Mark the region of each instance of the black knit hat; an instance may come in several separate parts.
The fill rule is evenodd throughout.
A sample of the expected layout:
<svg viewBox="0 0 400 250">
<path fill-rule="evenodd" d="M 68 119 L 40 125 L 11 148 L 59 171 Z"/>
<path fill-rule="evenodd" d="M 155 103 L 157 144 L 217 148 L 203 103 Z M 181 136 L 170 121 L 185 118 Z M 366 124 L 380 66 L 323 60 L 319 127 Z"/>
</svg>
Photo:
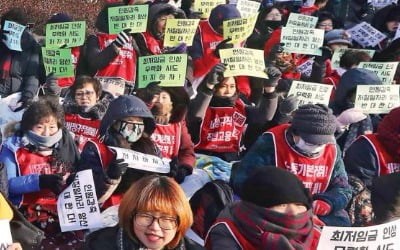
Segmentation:
<svg viewBox="0 0 400 250">
<path fill-rule="evenodd" d="M 268 208 L 276 205 L 292 203 L 300 203 L 305 205 L 308 209 L 311 208 L 311 204 L 312 200 L 309 191 L 305 188 L 303 184 L 295 175 L 288 171 L 274 166 L 266 166 L 258 169 L 251 174 L 244 182 L 242 188 L 241 198 L 246 201 L 250 202 L 262 207 Z"/>
<path fill-rule="evenodd" d="M 336 141 L 334 135 L 336 128 L 336 117 L 333 115 L 332 110 L 325 105 L 321 104 L 307 104 L 301 106 L 294 112 L 291 127 L 293 132 L 301 137 L 305 141 L 312 144 L 320 144 L 335 143 Z"/>
</svg>

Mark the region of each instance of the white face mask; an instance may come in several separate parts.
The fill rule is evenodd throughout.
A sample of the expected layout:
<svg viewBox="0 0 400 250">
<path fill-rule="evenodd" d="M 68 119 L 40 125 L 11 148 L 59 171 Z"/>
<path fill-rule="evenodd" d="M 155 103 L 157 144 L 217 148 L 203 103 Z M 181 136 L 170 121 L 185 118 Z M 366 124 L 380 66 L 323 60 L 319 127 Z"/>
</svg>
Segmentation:
<svg viewBox="0 0 400 250">
<path fill-rule="evenodd" d="M 320 152 L 324 149 L 326 144 L 318 145 L 316 145 L 305 142 L 301 137 L 297 143 L 296 142 L 296 147 L 300 149 L 302 151 L 309 154 L 315 154 Z"/>
<path fill-rule="evenodd" d="M 144 124 L 142 123 L 136 123 L 121 121 L 119 132 L 129 143 L 132 143 L 138 141 L 141 137 L 143 133 L 144 129 Z"/>
</svg>

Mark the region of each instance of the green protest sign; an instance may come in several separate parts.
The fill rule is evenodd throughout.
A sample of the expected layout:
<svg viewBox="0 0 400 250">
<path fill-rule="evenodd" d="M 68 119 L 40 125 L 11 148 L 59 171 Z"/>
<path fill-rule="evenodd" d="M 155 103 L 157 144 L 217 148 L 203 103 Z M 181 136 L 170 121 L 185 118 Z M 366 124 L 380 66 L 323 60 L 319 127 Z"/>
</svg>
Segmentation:
<svg viewBox="0 0 400 250">
<path fill-rule="evenodd" d="M 370 70 L 375 72 L 384 85 L 388 85 L 392 84 L 397 68 L 399 62 L 362 62 L 359 64 L 359 68 L 362 68 Z"/>
<path fill-rule="evenodd" d="M 164 47 L 171 47 L 176 46 L 181 43 L 186 43 L 187 46 L 191 46 L 200 20 L 198 19 L 167 19 L 164 40 Z"/>
<path fill-rule="evenodd" d="M 112 7 L 108 9 L 108 14 L 109 34 L 116 34 L 123 30 L 127 29 L 131 29 L 131 33 L 136 33 L 145 32 L 147 27 L 148 11 L 149 8 L 148 5 L 131 5 L 129 6 L 124 6 Z"/>
<path fill-rule="evenodd" d="M 139 67 L 138 78 L 139 88 L 143 88 L 147 86 L 151 82 L 156 81 L 160 81 L 160 86 L 172 87 L 183 86 L 185 81 L 187 64 L 187 54 L 161 54 L 159 55 L 155 55 L 149 56 L 139 57 L 138 63 Z"/>
<path fill-rule="evenodd" d="M 323 52 L 319 49 L 322 47 L 324 39 L 324 30 L 318 29 L 303 28 L 283 27 L 281 34 L 281 42 L 285 44 L 284 47 L 284 51 L 286 52 L 302 54 L 311 55 L 321 55 Z"/>
<path fill-rule="evenodd" d="M 362 110 L 366 114 L 381 114 L 388 113 L 394 108 L 400 106 L 400 99 L 399 95 L 400 85 L 357 85 L 355 101 L 354 107 Z"/>
<path fill-rule="evenodd" d="M 350 50 L 353 51 L 362 51 L 367 53 L 371 58 L 374 56 L 375 50 L 360 49 L 344 48 L 339 48 L 334 51 L 331 61 L 332 67 L 334 69 L 336 69 L 340 67 L 340 59 L 345 52 Z"/>
<path fill-rule="evenodd" d="M 75 47 L 83 45 L 84 41 L 85 41 L 86 23 L 85 21 L 78 21 L 74 22 L 51 23 L 46 25 L 46 48 L 59 48 L 64 45 L 68 48 Z"/>
<path fill-rule="evenodd" d="M 223 21 L 223 35 L 224 39 L 231 38 L 231 39 L 230 43 L 234 43 L 233 44 L 244 41 L 246 39 L 251 35 L 258 17 L 258 13 L 257 13 L 253 15 L 245 18 L 238 18 L 232 19 L 225 21 Z"/>
<path fill-rule="evenodd" d="M 58 77 L 70 77 L 74 76 L 74 73 L 72 61 L 71 49 L 51 49 L 43 47 L 42 49 L 42 53 L 43 61 L 46 73 L 46 75 L 53 73 Z"/>
</svg>

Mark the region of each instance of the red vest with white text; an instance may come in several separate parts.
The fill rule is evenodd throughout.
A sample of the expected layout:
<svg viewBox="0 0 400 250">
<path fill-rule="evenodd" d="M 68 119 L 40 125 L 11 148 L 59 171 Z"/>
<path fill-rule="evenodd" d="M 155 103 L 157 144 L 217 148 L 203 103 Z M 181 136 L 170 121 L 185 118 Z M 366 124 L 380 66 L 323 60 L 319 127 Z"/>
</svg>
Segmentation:
<svg viewBox="0 0 400 250">
<path fill-rule="evenodd" d="M 310 191 L 313 195 L 318 193 L 322 193 L 326 191 L 329 185 L 334 166 L 336 159 L 336 145 L 332 144 L 327 144 L 320 155 L 316 157 L 310 157 L 304 156 L 293 149 L 286 140 L 286 131 L 289 126 L 288 124 L 282 124 L 271 129 L 266 132 L 272 134 L 275 148 L 275 164 L 279 167 L 288 170 L 297 176 Z"/>
<path fill-rule="evenodd" d="M 98 132 L 100 125 L 101 120 L 95 120 L 87 118 L 81 117 L 80 115 L 76 114 L 72 114 L 66 113 L 65 116 L 65 126 L 70 132 L 74 133 L 75 137 L 74 138 L 75 142 L 77 142 L 79 151 L 81 152 L 88 139 L 96 140 L 98 136 Z"/>
<path fill-rule="evenodd" d="M 161 40 L 158 40 L 153 37 L 149 32 L 144 32 L 140 34 L 143 36 L 147 48 L 153 55 L 157 55 L 162 53 L 163 45 Z"/>
<path fill-rule="evenodd" d="M 178 155 L 181 139 L 181 122 L 177 123 L 172 123 L 165 125 L 160 124 L 156 124 L 156 127 L 151 137 L 160 150 L 162 154 L 162 156 L 171 159 Z"/>
<path fill-rule="evenodd" d="M 64 88 L 66 88 L 72 86 L 75 80 L 75 76 L 70 77 L 58 78 L 57 80 L 59 87 Z M 80 55 L 80 47 L 74 47 L 72 48 L 71 49 L 71 54 L 73 66 L 74 72 L 75 72 L 78 62 Z"/>
<path fill-rule="evenodd" d="M 133 48 L 132 44 L 128 43 L 123 46 L 120 50 L 118 55 L 106 66 L 98 71 L 96 74 L 97 77 L 119 77 L 126 80 L 130 82 L 134 82 L 136 77 L 136 64 L 137 66 L 136 57 L 136 52 Z M 113 42 L 117 38 L 116 34 L 97 33 L 97 37 L 99 42 L 100 49 L 103 50 Z"/>
<path fill-rule="evenodd" d="M 222 153 L 229 152 L 239 152 L 241 136 L 246 126 L 246 117 L 245 104 L 238 98 L 234 107 L 208 107 L 200 129 L 200 141 L 194 148 L 198 150 L 205 150 Z"/>
<path fill-rule="evenodd" d="M 381 143 L 376 136 L 376 134 L 368 134 L 366 135 L 362 135 L 361 137 L 365 138 L 371 145 L 377 157 L 378 161 L 378 165 L 379 169 L 378 176 L 390 174 L 396 172 L 400 172 L 400 162 L 396 161 L 385 149 Z"/>
</svg>

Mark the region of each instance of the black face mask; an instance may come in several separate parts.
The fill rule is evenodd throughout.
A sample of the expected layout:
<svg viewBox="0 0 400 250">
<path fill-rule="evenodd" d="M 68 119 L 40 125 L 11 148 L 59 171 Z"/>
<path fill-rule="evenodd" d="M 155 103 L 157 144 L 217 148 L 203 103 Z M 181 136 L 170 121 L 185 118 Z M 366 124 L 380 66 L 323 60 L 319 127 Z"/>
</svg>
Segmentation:
<svg viewBox="0 0 400 250">
<path fill-rule="evenodd" d="M 264 27 L 265 29 L 269 28 L 273 30 L 277 29 L 282 26 L 282 21 L 272 20 L 264 20 Z"/>
</svg>

